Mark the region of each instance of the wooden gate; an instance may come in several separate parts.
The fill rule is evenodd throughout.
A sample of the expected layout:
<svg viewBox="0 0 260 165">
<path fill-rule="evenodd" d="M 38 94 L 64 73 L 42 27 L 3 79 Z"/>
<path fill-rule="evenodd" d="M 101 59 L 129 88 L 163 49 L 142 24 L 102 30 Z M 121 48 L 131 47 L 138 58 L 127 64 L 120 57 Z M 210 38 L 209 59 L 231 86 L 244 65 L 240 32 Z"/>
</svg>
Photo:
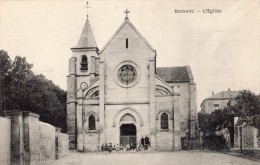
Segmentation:
<svg viewBox="0 0 260 165">
<path fill-rule="evenodd" d="M 129 145 L 132 144 L 134 145 L 136 142 L 136 136 L 132 135 L 125 135 L 123 136 L 124 135 L 120 136 L 120 144 L 123 144 L 121 145 L 126 146 L 128 143 Z"/>
</svg>

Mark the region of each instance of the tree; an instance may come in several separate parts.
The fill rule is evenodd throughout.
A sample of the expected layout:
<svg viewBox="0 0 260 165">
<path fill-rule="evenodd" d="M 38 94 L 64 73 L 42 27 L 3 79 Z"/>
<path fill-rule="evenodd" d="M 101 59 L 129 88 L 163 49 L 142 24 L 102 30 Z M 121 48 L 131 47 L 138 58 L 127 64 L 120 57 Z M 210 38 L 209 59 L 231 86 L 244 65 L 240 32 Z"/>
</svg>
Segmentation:
<svg viewBox="0 0 260 165">
<path fill-rule="evenodd" d="M 255 115 L 254 116 L 253 122 L 253 126 L 259 130 L 260 132 L 260 93 L 257 97 L 257 106 L 256 107 L 257 111 Z"/>
<path fill-rule="evenodd" d="M 235 99 L 236 104 L 234 106 L 235 115 L 240 116 L 251 116 L 257 114 L 259 114 L 258 105 L 259 107 L 258 102 L 259 102 L 257 96 L 255 94 L 248 90 L 242 90 L 244 91 L 240 91 L 238 95 Z"/>
<path fill-rule="evenodd" d="M 5 104 L 4 104 L 6 100 L 5 99 L 5 94 L 7 91 L 7 89 L 3 87 L 5 87 L 7 85 L 8 81 L 8 76 L 11 69 L 11 61 L 6 51 L 0 50 L 0 116 L 3 115 L 3 112 L 5 108 Z"/>
<path fill-rule="evenodd" d="M 200 129 L 204 134 L 209 133 L 215 132 L 215 128 L 213 127 L 212 126 L 211 117 L 210 119 L 210 114 L 204 113 L 198 113 L 198 117 L 199 127 Z"/>
<path fill-rule="evenodd" d="M 28 111 L 40 114 L 40 120 L 51 124 L 57 127 L 61 127 L 63 131 L 66 131 L 66 92 L 62 90 L 51 81 L 46 79 L 43 75 L 35 75 L 31 69 L 33 65 L 28 63 L 25 57 L 16 56 L 14 60 L 15 61 L 11 61 L 6 52 L 6 58 L 9 59 L 10 65 L 7 60 L 4 65 L 9 69 L 4 69 L 5 76 L 4 80 L 5 84 L 3 87 L 5 92 L 4 98 L 5 110 L 17 110 Z"/>
<path fill-rule="evenodd" d="M 227 148 L 227 144 L 223 136 L 216 135 L 216 131 L 219 131 L 227 127 L 231 130 L 230 125 L 232 128 L 233 124 L 228 124 L 231 123 L 233 118 L 232 118 L 228 115 L 227 114 L 227 109 L 221 110 L 223 109 L 219 109 L 214 111 L 210 114 L 199 113 L 198 116 L 199 123 L 200 129 L 203 133 L 203 147 L 214 150 L 221 150 Z"/>
<path fill-rule="evenodd" d="M 235 99 L 235 105 L 231 107 L 231 108 L 234 113 L 234 115 L 240 117 L 240 120 L 248 124 L 252 125 L 253 124 L 256 128 L 258 124 L 256 120 L 258 120 L 258 117 L 256 116 L 260 115 L 260 101 L 259 96 L 256 95 L 252 92 L 248 90 L 242 90 L 244 91 L 240 91 L 238 95 Z"/>
<path fill-rule="evenodd" d="M 8 76 L 8 83 L 6 84 L 6 88 L 8 88 L 8 92 L 6 92 L 7 103 L 6 106 L 7 109 L 16 109 L 25 110 L 28 99 L 29 91 L 27 83 L 28 79 L 32 78 L 34 75 L 32 71 L 31 72 L 32 64 L 28 64 L 25 57 L 23 58 L 17 55 L 12 63 L 12 67 L 10 72 Z"/>
</svg>

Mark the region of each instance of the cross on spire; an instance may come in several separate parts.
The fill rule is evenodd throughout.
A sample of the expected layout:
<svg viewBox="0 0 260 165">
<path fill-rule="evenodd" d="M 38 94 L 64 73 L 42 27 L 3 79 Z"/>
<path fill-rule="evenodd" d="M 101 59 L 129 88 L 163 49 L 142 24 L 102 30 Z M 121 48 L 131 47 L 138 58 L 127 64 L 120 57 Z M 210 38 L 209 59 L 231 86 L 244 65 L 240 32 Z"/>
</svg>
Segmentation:
<svg viewBox="0 0 260 165">
<path fill-rule="evenodd" d="M 88 4 L 88 0 L 87 2 L 87 7 L 86 5 L 87 11 L 87 19 L 88 17 L 88 9 L 91 8 Z"/>
<path fill-rule="evenodd" d="M 128 15 L 130 12 L 127 8 L 124 12 L 126 15 L 125 19 L 128 20 Z"/>
</svg>

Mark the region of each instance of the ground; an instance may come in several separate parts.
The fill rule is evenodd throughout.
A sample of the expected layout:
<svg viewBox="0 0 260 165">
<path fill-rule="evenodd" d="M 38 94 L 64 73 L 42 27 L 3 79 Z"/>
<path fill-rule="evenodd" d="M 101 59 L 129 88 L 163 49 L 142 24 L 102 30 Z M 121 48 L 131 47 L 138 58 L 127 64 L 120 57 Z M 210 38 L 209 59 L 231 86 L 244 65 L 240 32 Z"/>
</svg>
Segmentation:
<svg viewBox="0 0 260 165">
<path fill-rule="evenodd" d="M 168 165 L 190 165 L 188 164 L 197 165 L 204 165 L 202 164 L 211 165 L 259 165 L 260 163 L 257 161 L 246 159 L 231 155 L 214 152 L 187 151 L 169 152 L 126 152 L 120 153 L 112 152 L 111 154 L 107 153 L 79 153 L 75 151 L 70 151 L 69 155 L 62 158 L 53 162 L 44 163 L 40 165 L 102 165 L 147 165 L 161 165 L 159 164 Z"/>
</svg>

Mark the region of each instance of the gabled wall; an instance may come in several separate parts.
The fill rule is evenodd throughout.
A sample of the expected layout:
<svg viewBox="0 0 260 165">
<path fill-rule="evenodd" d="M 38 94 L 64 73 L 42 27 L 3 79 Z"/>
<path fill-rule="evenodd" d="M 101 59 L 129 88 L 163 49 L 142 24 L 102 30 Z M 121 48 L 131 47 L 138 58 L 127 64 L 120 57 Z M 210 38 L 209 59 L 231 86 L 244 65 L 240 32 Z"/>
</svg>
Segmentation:
<svg viewBox="0 0 260 165">
<path fill-rule="evenodd" d="M 104 61 L 105 71 L 105 102 L 140 102 L 149 100 L 149 93 L 148 89 L 149 85 L 149 81 L 148 77 L 149 73 L 149 56 L 155 57 L 155 53 L 150 49 L 142 39 L 132 28 L 127 21 L 123 26 L 110 42 L 103 52 L 100 55 Z M 127 62 L 134 63 L 137 67 L 137 73 L 140 78 L 138 83 L 134 86 L 130 88 L 125 88 L 120 86 L 115 79 L 117 79 L 117 67 L 123 62 Z M 128 48 L 126 48 L 126 38 L 128 38 Z"/>
</svg>

